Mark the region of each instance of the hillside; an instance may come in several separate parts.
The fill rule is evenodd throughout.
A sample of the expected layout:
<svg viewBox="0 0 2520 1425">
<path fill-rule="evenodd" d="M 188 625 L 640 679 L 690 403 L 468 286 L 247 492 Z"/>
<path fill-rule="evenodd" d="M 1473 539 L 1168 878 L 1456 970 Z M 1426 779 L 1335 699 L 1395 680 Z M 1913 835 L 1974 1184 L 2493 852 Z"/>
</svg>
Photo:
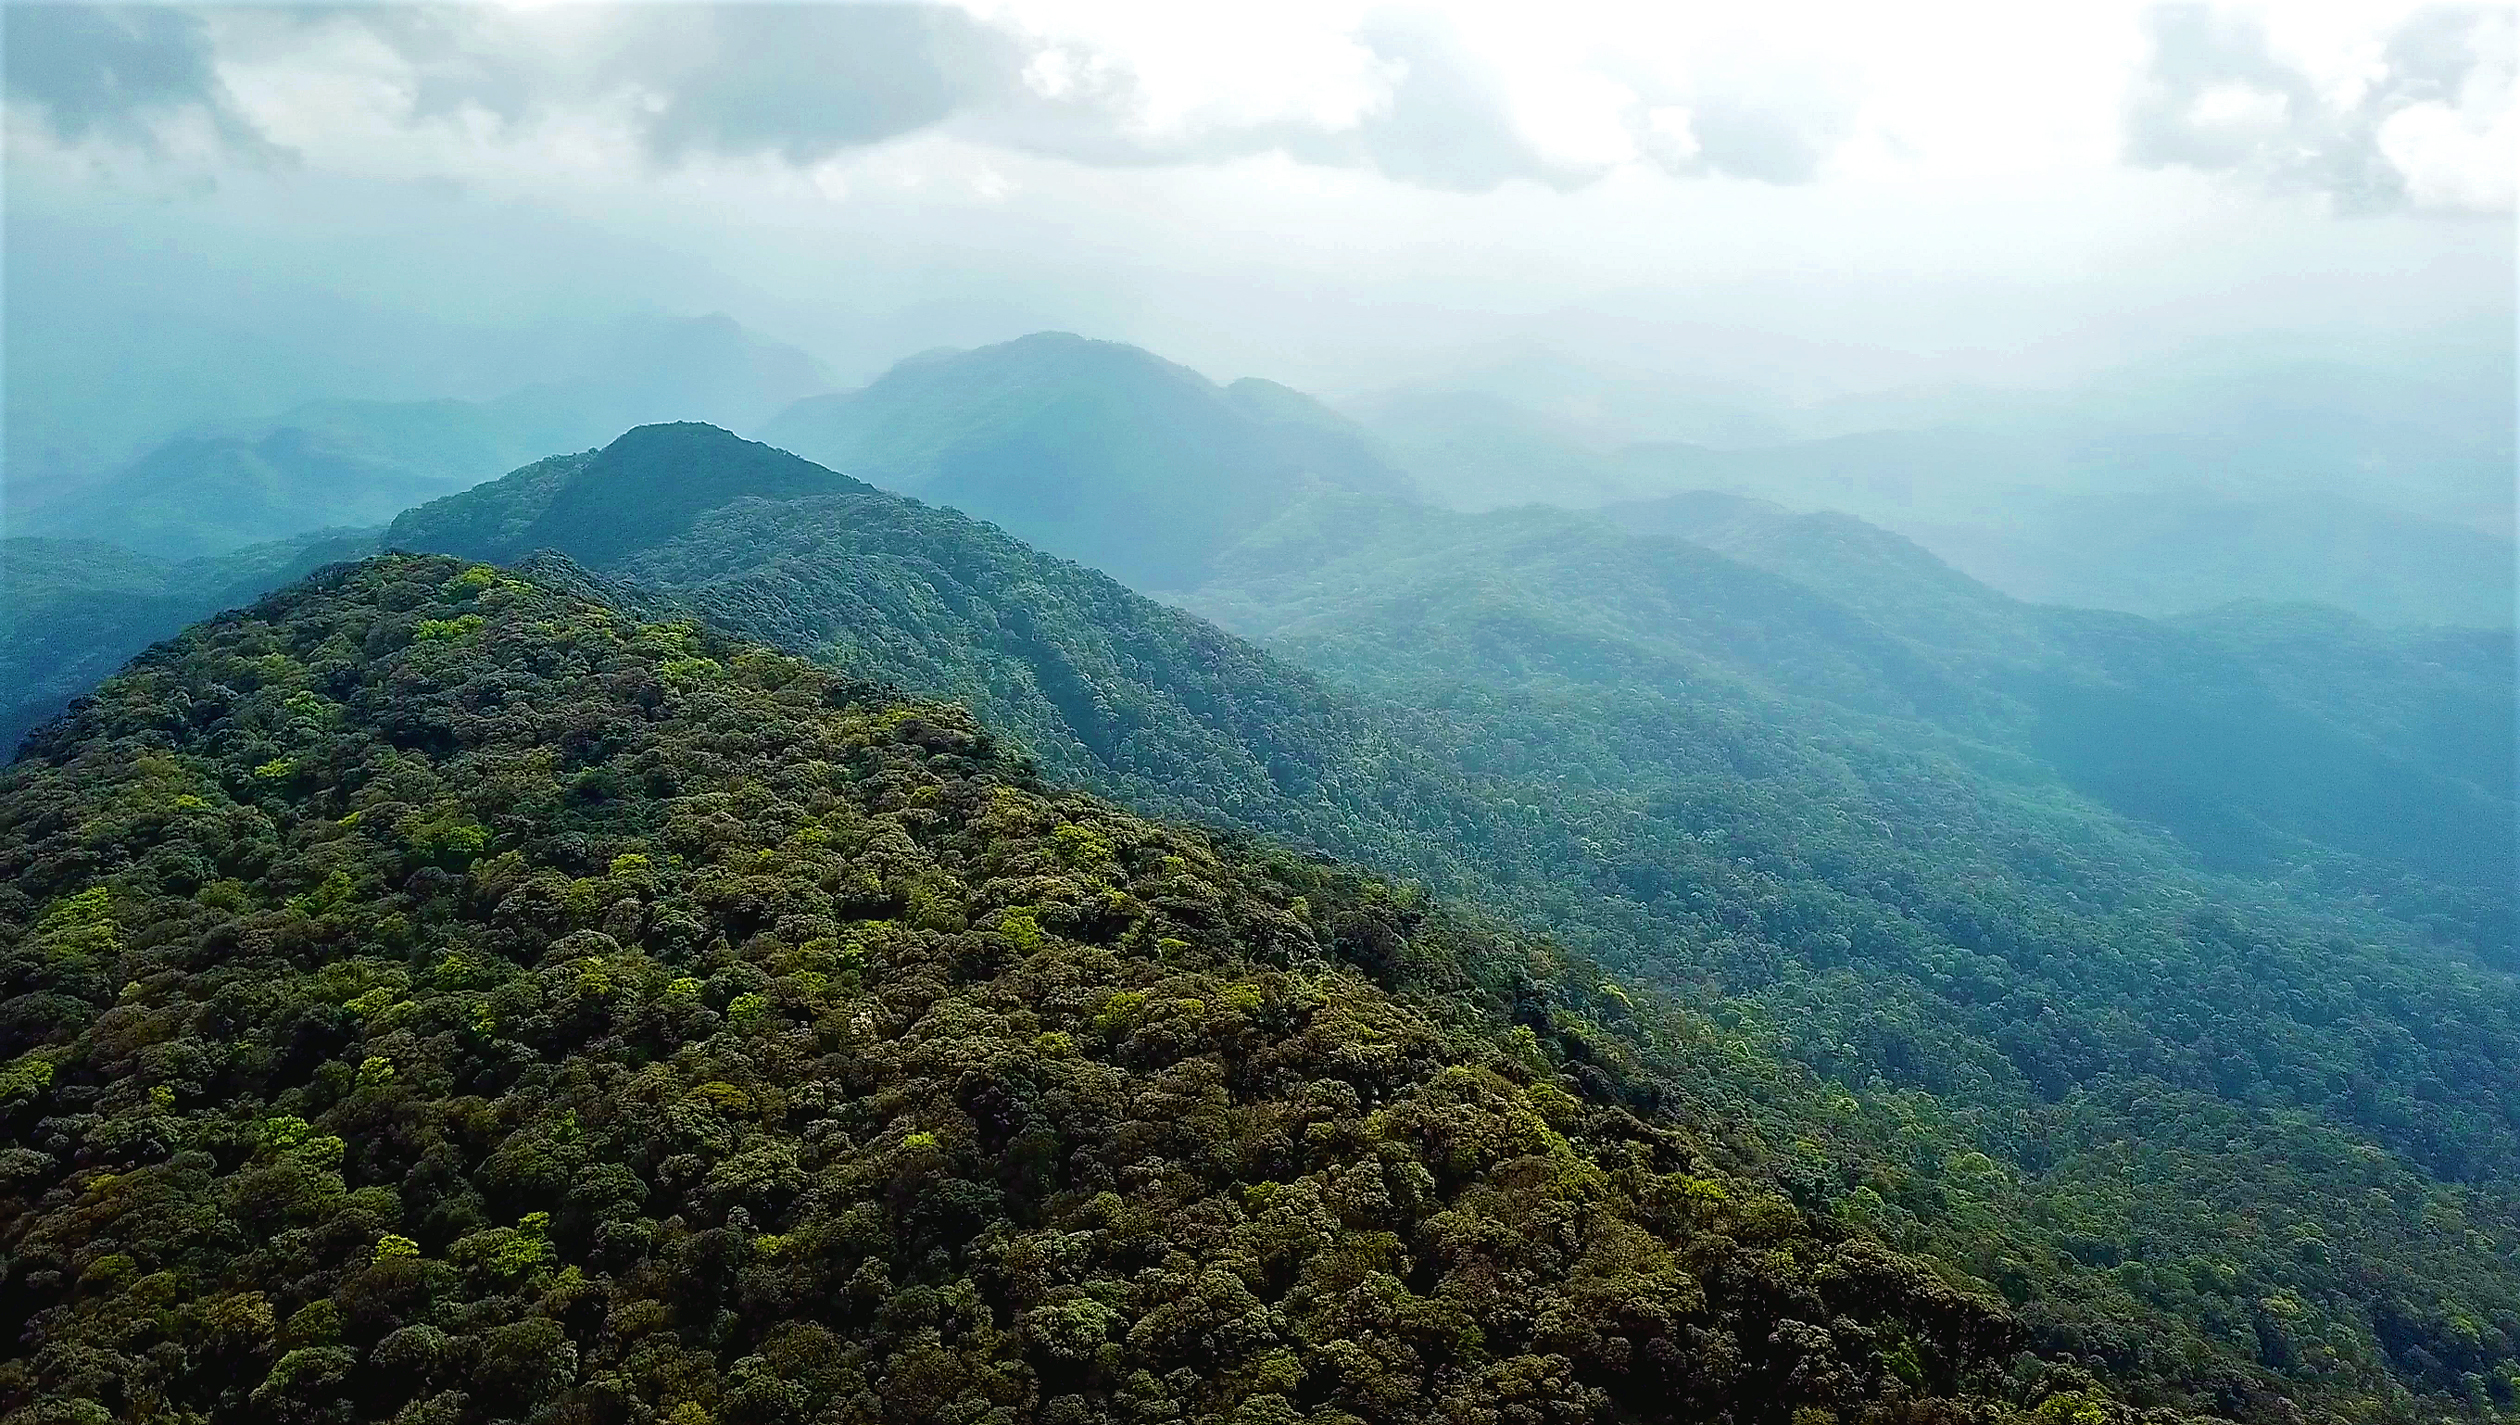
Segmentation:
<svg viewBox="0 0 2520 1425">
<path fill-rule="evenodd" d="M 807 398 L 762 428 L 764 440 L 885 487 L 988 519 L 1043 550 L 1101 568 L 1139 588 L 1177 589 L 1199 583 L 1212 554 L 1315 488 L 1404 496 L 1410 486 L 1349 423 L 1293 391 L 1255 380 L 1220 388 L 1196 373 L 1124 345 L 1045 332 L 997 346 L 906 361 L 860 392 Z"/>
<path fill-rule="evenodd" d="M 478 565 L 393 557 L 333 572 L 163 645 L 39 737 L 0 782 L 0 973 L 6 976 L 1 1311 L 25 1352 L 0 1370 L 0 1406 L 16 1418 L 888 1420 L 1047 1418 L 1654 1420 L 2133 1420 L 2073 1370 L 2015 1358 L 2010 1315 L 1855 1231 L 1765 1193 L 1687 1120 L 1688 1090 L 1648 1078 L 1546 949 L 1476 930 L 1372 879 L 1154 824 L 1035 784 L 965 718 L 685 624 L 642 624 Z"/>
<path fill-rule="evenodd" d="M 1317 571 L 1291 573 L 1337 638 L 1283 645 L 1324 668 L 1328 682 L 957 515 L 869 491 L 792 500 L 734 499 L 665 544 L 617 556 L 603 570 L 658 598 L 827 661 L 971 701 L 1056 771 L 1159 810 L 1286 835 L 1511 910 L 1703 1005 L 1699 1042 L 1785 1056 L 1787 1074 L 1715 1072 L 1721 1093 L 1778 1138 L 1802 1138 L 1797 1190 L 2014 1291 L 2037 1333 L 2162 1397 L 2258 1416 L 2279 1393 L 2383 1412 L 2516 1358 L 2511 1337 L 2465 1339 L 2455 1323 L 2518 1307 L 2503 1256 L 2520 1222 L 2505 1184 L 2518 1145 L 2501 1123 L 2520 1086 L 2493 1050 L 2520 1011 L 2510 980 L 2429 945 L 2433 935 L 2476 936 L 2488 903 L 2451 907 L 2439 930 L 2373 911 L 2350 864 L 2277 885 L 2209 872 L 2173 839 L 2107 813 L 2030 750 L 1989 740 L 2024 725 L 2020 699 L 1974 681 L 1980 666 L 1899 633 L 1907 556 L 1873 570 L 1878 621 L 1773 572 L 1683 549 L 1672 617 L 1621 602 L 1676 542 L 1642 534 L 1626 563 L 1598 560 L 1598 523 L 1499 534 L 1457 560 L 1438 520 L 1332 501 L 1322 540 L 1339 549 L 1417 538 L 1421 559 L 1387 561 L 1395 577 L 1434 576 L 1408 625 L 1338 614 L 1380 608 Z M 510 531 L 463 554 L 511 557 L 560 485 L 579 481 L 585 509 L 609 508 L 597 463 L 527 472 L 407 517 L 394 539 L 420 543 L 436 528 Z M 722 433 L 687 427 L 638 437 L 678 445 L 683 461 L 771 461 Z M 2123 1142 L 2151 1166 L 2099 1216 L 2091 1185 Z M 2319 1236 L 2322 1256 L 2232 1235 L 2234 1222 L 2274 1220 Z M 2271 1294 L 2304 1304 L 2298 1330 L 2234 1337 Z M 1298 510 L 1246 542 L 1294 562 L 1311 543 Z M 2193 1257 L 2232 1265 L 2206 1285 L 2123 1268 Z M 2422 1229 L 2426 1212 L 2477 1223 L 2473 1240 Z M 2320 666 L 2326 635 L 2299 629 L 2298 665 Z M 1904 678 L 1907 712 L 1868 705 Z M 1980 592 L 1986 618 L 2020 607 Z"/>
<path fill-rule="evenodd" d="M 1969 682 L 2011 696 L 2021 708 L 2007 740 L 2034 753 L 2077 789 L 2135 818 L 2169 829 L 2209 864 L 2261 874 L 2344 852 L 2372 863 L 2347 874 L 2367 887 L 2410 877 L 2464 888 L 2475 919 L 2465 938 L 2488 951 L 2514 943 L 2502 893 L 2520 872 L 2513 859 L 2514 744 L 2500 729 L 2513 717 L 2514 641 L 2507 629 L 2383 629 L 2333 607 L 2238 602 L 2185 618 L 2155 621 L 2019 602 L 1976 583 L 1909 541 L 1839 513 L 1791 514 L 1763 502 L 1701 494 L 1615 507 L 1604 514 L 1622 532 L 1674 534 L 1818 590 L 1942 661 Z"/>
<path fill-rule="evenodd" d="M 1141 597 L 1105 575 L 1041 553 L 968 516 L 881 492 L 711 427 L 684 425 L 634 430 L 600 452 L 548 461 L 401 516 L 382 537 L 387 546 L 509 562 L 546 547 L 628 584 L 654 607 L 680 609 L 854 673 L 964 702 L 1015 739 L 1047 771 L 1170 815 L 1197 817 L 1225 804 L 1242 809 L 1239 821 L 1303 835 L 1305 808 L 1324 808 L 1351 766 L 1372 764 L 1375 733 L 1308 676 L 1202 621 Z M 651 477 L 676 492 L 679 529 L 641 543 L 611 528 L 612 512 L 645 508 L 651 534 L 662 528 L 640 494 Z"/>
<path fill-rule="evenodd" d="M 2355 737 L 2394 738 L 2445 776 L 2479 777 L 2494 757 L 2494 638 L 2415 645 L 2332 614 L 2243 609 L 2174 627 L 2096 615 L 2064 632 L 1876 529 L 1733 502 L 1621 512 L 1616 525 L 1548 511 L 1465 523 L 1369 496 L 1315 493 L 1219 556 L 1256 607 L 1304 611 L 1320 635 L 1283 643 L 1317 674 L 961 515 L 892 496 L 703 426 L 637 430 L 603 451 L 554 459 L 404 517 L 392 541 L 508 560 L 551 542 L 600 557 L 598 574 L 538 563 L 538 575 L 652 618 L 694 613 L 834 666 L 968 703 L 1049 771 L 1159 813 L 1271 833 L 1491 905 L 1686 997 L 1653 1034 L 1679 1080 L 1758 1131 L 1795 1200 L 2002 1288 L 2041 1348 L 2075 1353 L 2134 1396 L 2274 1421 L 2284 1399 L 2347 1418 L 2408 1418 L 2520 1360 L 2520 1335 L 2469 1328 L 2520 1311 L 2507 1258 L 2520 1227 L 2510 1192 L 2513 984 L 2466 957 L 2504 899 L 2442 900 L 2438 875 L 2375 883 L 2370 860 L 2295 847 L 2275 878 L 2210 870 L 2195 847 L 2111 811 L 2042 748 L 2004 740 L 2042 725 L 2010 678 L 2093 639 L 2074 677 L 2133 687 L 2230 663 L 2260 708 L 2347 709 Z M 1342 581 L 1340 555 L 1382 549 L 1392 582 Z M 2355 787 L 2277 785 L 2317 808 L 2352 808 Z M 1691 521 L 1728 556 L 1647 527 Z"/>
</svg>

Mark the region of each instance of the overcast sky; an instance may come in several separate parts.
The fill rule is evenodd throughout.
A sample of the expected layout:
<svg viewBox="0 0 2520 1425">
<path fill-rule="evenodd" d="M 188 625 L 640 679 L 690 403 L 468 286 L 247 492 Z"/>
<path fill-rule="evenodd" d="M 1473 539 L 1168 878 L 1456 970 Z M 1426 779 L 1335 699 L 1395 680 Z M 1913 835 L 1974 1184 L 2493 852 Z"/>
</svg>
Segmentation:
<svg viewBox="0 0 2520 1425">
<path fill-rule="evenodd" d="M 905 352 L 1058 326 L 1140 342 L 1220 376 L 1261 373 L 1331 392 L 1368 389 L 1516 340 L 1795 399 L 1899 384 L 2051 380 L 2193 341 L 2295 334 L 2382 347 L 2451 329 L 2509 331 L 2513 298 L 2514 18 L 2510 5 L 1779 4 L 976 3 L 958 7 L 569 5 L 294 9 L 7 6 L 8 345 L 12 422 L 44 421 L 204 347 L 255 367 L 237 400 L 314 385 L 497 384 L 514 374 L 467 333 L 625 311 L 726 312 L 859 378 Z"/>
</svg>

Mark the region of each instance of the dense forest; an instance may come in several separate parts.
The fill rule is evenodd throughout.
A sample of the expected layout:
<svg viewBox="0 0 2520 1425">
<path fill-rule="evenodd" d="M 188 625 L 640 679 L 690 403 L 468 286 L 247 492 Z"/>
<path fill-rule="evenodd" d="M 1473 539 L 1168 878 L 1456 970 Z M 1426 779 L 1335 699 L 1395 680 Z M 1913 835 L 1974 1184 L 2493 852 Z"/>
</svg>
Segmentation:
<svg viewBox="0 0 2520 1425">
<path fill-rule="evenodd" d="M 339 568 L 159 647 L 37 736 L 0 782 L 2 1049 L 1 1310 L 23 1351 L 0 1368 L 10 1420 L 1124 1421 L 2131 1420 L 2079 1366 L 2019 1353 L 2024 1330 L 2003 1303 L 1770 1190 L 1756 1129 L 1711 1111 L 1597 970 L 1332 864 L 1144 821 L 1091 798 L 1048 790 L 958 709 L 917 701 L 685 623 L 652 624 L 458 559 L 394 557 Z"/>
<path fill-rule="evenodd" d="M 2245 606 L 2174 622 L 2038 608 L 2002 597 L 1873 526 L 1709 494 L 1590 513 L 1532 510 L 1457 516 L 1293 472 L 1234 541 L 1198 553 L 1199 587 L 1171 595 L 1269 649 L 979 523 L 700 425 L 651 427 L 404 514 L 383 542 L 505 564 L 624 618 L 722 627 L 856 677 L 967 705 L 1057 783 L 1094 789 L 1143 813 L 1243 830 L 1407 878 L 1601 964 L 1577 1013 L 1614 1027 L 1656 1098 L 1814 1220 L 1888 1244 L 2004 1305 L 2024 1344 L 2136 1403 L 2263 1420 L 2491 1417 L 2520 1401 L 2519 1000 L 2510 978 L 2509 635 L 2381 630 L 2328 610 Z M 1023 431 L 1123 441 L 1119 408 L 1009 401 Z M 1105 501 L 1117 537 L 1156 542 L 1163 512 Z M 1017 461 L 1025 444 L 968 445 Z"/>
<path fill-rule="evenodd" d="M 1863 726 L 1875 740 L 2009 763 L 1996 780 L 2053 786 L 2169 836 L 2207 868 L 2317 881 L 2343 896 L 2378 895 L 2425 935 L 2491 960 L 2513 964 L 2514 801 L 2513 638 L 2504 630 L 2383 630 L 2317 606 L 2240 605 L 2175 621 L 2021 604 L 1957 574 L 1910 543 L 1843 515 L 1796 515 L 1756 502 L 1700 496 L 1613 508 L 1604 518 L 1537 507 L 1470 518 L 1322 500 L 1224 556 L 1225 573 L 1184 601 L 1314 670 L 1367 685 L 1425 678 L 1534 693 L 1590 685 L 1615 698 L 1642 694 L 1762 708 L 1763 720 L 1793 730 L 1819 722 Z M 1551 728 L 1586 727 L 1600 721 L 1576 712 Z"/>
<path fill-rule="evenodd" d="M 415 4 L 0 0 L 0 1425 L 2520 1425 L 2520 0 L 1742 5 L 830 0 Z"/>
<path fill-rule="evenodd" d="M 2259 1415 L 2278 1394 L 2362 1412 L 2509 1400 L 2520 1314 L 2512 1192 L 2515 992 L 2506 974 L 2480 965 L 2493 900 L 2414 880 L 2410 904 L 2449 898 L 2435 930 L 2295 872 L 2281 883 L 2202 865 L 2196 847 L 2113 813 L 2021 737 L 2045 726 L 1994 672 L 2056 673 L 2066 635 L 1899 544 L 1817 562 L 1853 571 L 1833 593 L 1647 530 L 1619 537 L 1536 513 L 1452 528 L 1348 503 L 1316 533 L 1283 515 L 1223 559 L 1244 603 L 1218 616 L 1250 625 L 1279 570 L 1311 551 L 1382 548 L 1372 583 L 1342 584 L 1338 562 L 1282 576 L 1313 623 L 1274 631 L 1282 647 L 1335 676 L 1323 679 L 959 515 L 857 487 L 674 514 L 672 538 L 632 551 L 608 512 L 654 499 L 747 468 L 780 490 L 811 487 L 812 468 L 696 426 L 638 431 L 594 457 L 544 465 L 405 516 L 391 541 L 507 560 L 541 543 L 589 555 L 648 607 L 694 612 L 825 661 L 967 701 L 1066 776 L 1167 814 L 1256 829 L 1404 873 L 1556 931 L 1692 1007 L 1673 1035 L 1748 1056 L 1713 1087 L 1796 1148 L 1803 1201 L 1855 1214 L 2015 1295 L 2031 1326 L 2146 1397 Z M 2374 632 L 2360 683 L 2283 676 L 2289 666 L 2352 668 L 2282 620 L 2247 661 L 2260 712 L 2370 686 L 2379 708 L 2412 656 Z M 2239 635 L 2102 619 L 2099 647 L 2141 672 L 2164 653 L 2209 660 Z M 1794 543 L 1774 530 L 1767 562 L 1785 568 Z M 2084 663 L 2077 687 L 2125 687 Z"/>
</svg>

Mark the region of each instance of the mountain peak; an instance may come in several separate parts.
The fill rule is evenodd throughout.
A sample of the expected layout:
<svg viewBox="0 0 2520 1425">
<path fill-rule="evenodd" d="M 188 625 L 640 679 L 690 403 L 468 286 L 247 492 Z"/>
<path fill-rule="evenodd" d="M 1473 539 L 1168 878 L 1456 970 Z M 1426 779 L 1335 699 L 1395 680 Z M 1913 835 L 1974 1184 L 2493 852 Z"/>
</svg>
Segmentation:
<svg viewBox="0 0 2520 1425">
<path fill-rule="evenodd" d="M 475 557 L 507 559 L 539 547 L 565 550 L 574 558 L 599 568 L 635 550 L 668 541 L 709 511 L 746 497 L 778 500 L 867 491 L 869 486 L 804 459 L 702 422 L 675 422 L 635 427 L 597 451 L 539 461 L 501 479 L 406 512 L 386 531 L 386 546 L 451 550 Z"/>
<path fill-rule="evenodd" d="M 679 421 L 644 424 L 630 429 L 601 449 L 607 458 L 623 452 L 638 452 L 662 449 L 704 450 L 756 445 L 722 427 L 701 421 Z"/>
</svg>

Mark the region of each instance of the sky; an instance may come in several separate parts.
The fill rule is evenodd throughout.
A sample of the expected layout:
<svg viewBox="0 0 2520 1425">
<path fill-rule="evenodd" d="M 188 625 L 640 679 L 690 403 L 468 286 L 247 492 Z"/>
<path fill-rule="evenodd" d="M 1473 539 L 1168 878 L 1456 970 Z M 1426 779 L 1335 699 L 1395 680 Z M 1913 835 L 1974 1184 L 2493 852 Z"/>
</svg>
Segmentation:
<svg viewBox="0 0 2520 1425">
<path fill-rule="evenodd" d="M 912 352 L 1056 327 L 1140 343 L 1220 377 L 1260 374 L 1333 395 L 1362 393 L 1530 347 L 1771 403 L 1934 385 L 2061 382 L 2203 344 L 2295 341 L 2378 354 L 2509 336 L 2513 316 L 2514 6 L 2374 3 L 1345 4 L 1206 5 L 978 0 L 952 5 L 6 6 L 6 359 L 12 471 L 27 479 L 38 445 L 75 464 L 216 414 L 266 414 L 311 395 L 482 395 L 547 374 L 562 339 L 627 312 L 721 313 L 816 355 L 849 384 Z"/>
</svg>

